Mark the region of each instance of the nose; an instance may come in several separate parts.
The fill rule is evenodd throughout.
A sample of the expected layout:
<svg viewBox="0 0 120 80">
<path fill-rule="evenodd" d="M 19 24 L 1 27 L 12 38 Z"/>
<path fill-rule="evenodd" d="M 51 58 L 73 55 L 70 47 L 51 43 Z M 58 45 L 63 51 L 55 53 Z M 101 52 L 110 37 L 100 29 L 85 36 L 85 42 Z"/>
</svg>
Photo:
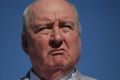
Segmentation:
<svg viewBox="0 0 120 80">
<path fill-rule="evenodd" d="M 61 32 L 59 27 L 53 27 L 53 29 L 50 39 L 50 44 L 52 48 L 59 48 L 62 44 L 64 40 L 64 39 Z"/>
</svg>

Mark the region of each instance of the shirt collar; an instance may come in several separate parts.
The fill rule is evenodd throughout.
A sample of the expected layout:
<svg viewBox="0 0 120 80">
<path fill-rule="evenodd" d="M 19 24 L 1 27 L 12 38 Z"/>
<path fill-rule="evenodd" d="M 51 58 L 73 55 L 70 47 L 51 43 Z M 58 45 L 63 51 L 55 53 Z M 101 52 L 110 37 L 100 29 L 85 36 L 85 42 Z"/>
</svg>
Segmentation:
<svg viewBox="0 0 120 80">
<path fill-rule="evenodd" d="M 74 74 L 76 71 L 75 67 L 72 71 L 71 71 L 66 75 L 59 80 L 67 80 L 71 79 Z M 31 69 L 30 72 L 30 80 L 42 80 L 40 79 L 39 78 Z"/>
</svg>

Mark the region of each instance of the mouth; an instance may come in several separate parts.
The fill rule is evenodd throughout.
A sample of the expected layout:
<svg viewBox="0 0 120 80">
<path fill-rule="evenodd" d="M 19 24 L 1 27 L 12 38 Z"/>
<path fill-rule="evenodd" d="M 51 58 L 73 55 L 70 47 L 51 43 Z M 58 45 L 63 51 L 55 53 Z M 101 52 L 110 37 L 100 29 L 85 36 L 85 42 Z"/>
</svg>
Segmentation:
<svg viewBox="0 0 120 80">
<path fill-rule="evenodd" d="M 53 56 L 62 55 L 66 54 L 65 53 L 65 50 L 63 49 L 54 49 L 50 51 L 49 54 Z"/>
</svg>

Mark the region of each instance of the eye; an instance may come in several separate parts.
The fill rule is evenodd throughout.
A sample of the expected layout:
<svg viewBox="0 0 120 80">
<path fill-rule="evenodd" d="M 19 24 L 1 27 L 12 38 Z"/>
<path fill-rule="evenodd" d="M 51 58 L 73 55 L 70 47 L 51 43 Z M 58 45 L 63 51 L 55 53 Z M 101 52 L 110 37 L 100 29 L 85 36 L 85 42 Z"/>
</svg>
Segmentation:
<svg viewBox="0 0 120 80">
<path fill-rule="evenodd" d="M 68 24 L 64 24 L 63 27 L 64 28 L 68 28 L 72 29 L 72 26 Z"/>
<path fill-rule="evenodd" d="M 68 28 L 73 29 L 72 26 L 73 28 L 73 24 L 70 22 L 62 22 L 59 24 L 60 28 Z"/>
<path fill-rule="evenodd" d="M 72 24 L 68 22 L 69 23 L 65 22 L 67 23 L 63 22 L 59 24 L 60 28 L 65 32 L 67 32 L 71 30 L 73 30 L 73 25 Z"/>
<path fill-rule="evenodd" d="M 34 31 L 36 33 L 44 34 L 48 34 L 51 29 L 51 25 L 49 24 L 41 24 L 34 26 L 33 32 Z"/>
</svg>

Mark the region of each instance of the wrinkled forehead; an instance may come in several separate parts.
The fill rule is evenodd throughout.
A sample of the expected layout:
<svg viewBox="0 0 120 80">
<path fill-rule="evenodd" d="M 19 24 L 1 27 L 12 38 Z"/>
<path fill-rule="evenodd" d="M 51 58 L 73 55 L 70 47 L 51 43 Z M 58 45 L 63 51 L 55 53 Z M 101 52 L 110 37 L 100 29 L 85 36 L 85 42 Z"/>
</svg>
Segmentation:
<svg viewBox="0 0 120 80">
<path fill-rule="evenodd" d="M 58 0 L 54 1 L 56 0 L 47 0 L 49 1 L 46 0 L 45 1 L 41 1 L 40 3 L 40 1 L 35 3 L 31 5 L 28 12 L 29 18 L 34 19 L 34 20 L 40 18 L 38 19 L 42 18 L 46 18 L 55 20 L 56 19 L 67 19 L 76 20 L 75 17 L 76 17 L 73 7 L 70 5 L 72 4 L 70 4 L 64 0 L 60 0 L 62 1 Z"/>
</svg>

